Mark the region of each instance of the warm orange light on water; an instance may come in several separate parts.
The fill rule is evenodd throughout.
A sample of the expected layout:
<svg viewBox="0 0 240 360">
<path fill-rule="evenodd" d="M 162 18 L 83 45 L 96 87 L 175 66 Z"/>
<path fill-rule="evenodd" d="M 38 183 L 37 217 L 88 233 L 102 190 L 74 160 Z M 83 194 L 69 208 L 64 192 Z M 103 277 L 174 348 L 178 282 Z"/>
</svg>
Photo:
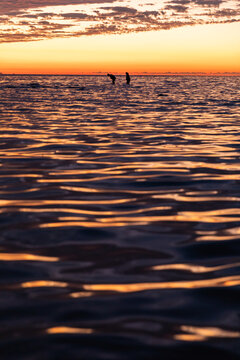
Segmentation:
<svg viewBox="0 0 240 360">
<path fill-rule="evenodd" d="M 240 338 L 240 332 L 228 330 L 220 329 L 222 328 L 212 327 L 201 327 L 182 325 L 180 328 L 181 331 L 186 333 L 180 334 L 176 334 L 173 339 L 184 341 L 203 341 L 207 340 L 211 338 Z"/>
<path fill-rule="evenodd" d="M 201 273 L 205 273 L 222 270 L 224 269 L 228 269 L 236 266 L 240 266 L 240 263 L 236 263 L 234 264 L 229 264 L 218 266 L 213 267 L 209 267 L 191 264 L 166 264 L 154 266 L 150 269 L 159 271 L 160 270 L 181 270 L 199 274 Z"/>
<path fill-rule="evenodd" d="M 45 280 L 39 280 L 37 281 L 33 281 L 25 282 L 20 285 L 20 287 L 25 288 L 30 288 L 47 287 L 57 287 L 64 288 L 68 287 L 68 283 L 55 281 Z"/>
<path fill-rule="evenodd" d="M 83 285 L 83 288 L 87 291 L 106 291 L 124 293 L 130 293 L 134 292 L 154 290 L 167 289 L 195 289 L 207 287 L 223 287 L 236 286 L 240 285 L 240 276 L 225 277 L 212 279 L 191 281 L 164 282 L 158 283 L 143 283 L 121 284 L 95 284 Z"/>
<path fill-rule="evenodd" d="M 54 262 L 59 261 L 59 258 L 55 257 L 42 256 L 30 254 L 18 253 L 0 253 L 0 261 L 37 261 L 50 262 Z"/>
<path fill-rule="evenodd" d="M 144 291 L 158 290 L 173 289 L 198 289 L 202 288 L 225 287 L 231 287 L 240 285 L 240 276 L 236 275 L 234 276 L 222 277 L 200 280 L 185 281 L 167 282 L 134 283 L 122 284 L 77 284 L 58 281 L 46 280 L 40 280 L 25 282 L 20 284 L 12 285 L 8 288 L 20 289 L 21 288 L 25 289 L 38 288 L 55 288 L 76 289 L 68 295 L 73 298 L 87 297 L 91 297 L 97 292 L 105 292 L 128 293 L 132 293 Z"/>
<path fill-rule="evenodd" d="M 47 333 L 50 334 L 89 334 L 93 333 L 93 329 L 85 328 L 77 328 L 62 326 L 58 326 L 60 327 L 53 327 L 46 330 Z"/>
</svg>

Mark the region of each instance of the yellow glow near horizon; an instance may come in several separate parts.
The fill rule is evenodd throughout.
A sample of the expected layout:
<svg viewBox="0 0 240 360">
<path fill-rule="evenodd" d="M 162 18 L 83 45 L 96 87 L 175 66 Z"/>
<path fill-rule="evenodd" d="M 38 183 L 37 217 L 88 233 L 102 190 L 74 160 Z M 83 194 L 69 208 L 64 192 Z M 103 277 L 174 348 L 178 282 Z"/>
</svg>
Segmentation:
<svg viewBox="0 0 240 360">
<path fill-rule="evenodd" d="M 38 41 L 32 42 L 6 43 L 0 45 L 0 71 L 4 73 L 61 74 L 74 74 L 102 72 L 164 72 L 240 72 L 240 41 L 236 34 L 240 32 L 240 23 L 236 23 L 188 26 L 167 30 L 117 35 L 97 35 Z"/>
</svg>

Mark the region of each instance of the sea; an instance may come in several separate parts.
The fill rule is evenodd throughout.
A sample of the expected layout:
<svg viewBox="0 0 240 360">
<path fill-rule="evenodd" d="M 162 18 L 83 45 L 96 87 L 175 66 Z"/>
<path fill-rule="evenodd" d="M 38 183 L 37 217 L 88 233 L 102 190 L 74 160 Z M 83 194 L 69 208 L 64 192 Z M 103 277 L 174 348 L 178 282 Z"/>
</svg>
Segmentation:
<svg viewBox="0 0 240 360">
<path fill-rule="evenodd" d="M 240 76 L 132 76 L 131 85 L 127 85 L 123 76 L 117 76 L 115 85 L 105 76 L 64 76 L 0 75 L 0 349 L 1 359 L 16 360 L 164 360 L 240 359 Z"/>
</svg>

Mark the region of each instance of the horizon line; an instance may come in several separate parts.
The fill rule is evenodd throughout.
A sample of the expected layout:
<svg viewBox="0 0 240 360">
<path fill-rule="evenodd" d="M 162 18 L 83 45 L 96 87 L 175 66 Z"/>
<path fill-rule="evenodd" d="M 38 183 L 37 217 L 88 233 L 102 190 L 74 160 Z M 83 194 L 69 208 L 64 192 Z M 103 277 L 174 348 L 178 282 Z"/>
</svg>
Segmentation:
<svg viewBox="0 0 240 360">
<path fill-rule="evenodd" d="M 211 75 L 220 76 L 240 76 L 240 72 L 204 72 L 198 71 L 200 72 L 132 72 L 131 75 L 134 76 L 165 76 L 169 75 L 184 76 L 195 76 L 193 75 L 200 76 L 198 75 L 207 76 L 213 76 Z M 108 72 L 103 72 L 83 73 L 74 74 L 58 73 L 57 74 L 51 73 L 4 73 L 0 72 L 1 77 L 2 76 L 30 76 L 28 75 L 35 76 L 106 76 Z M 121 76 L 125 76 L 125 73 L 119 72 L 114 72 L 115 75 Z"/>
</svg>

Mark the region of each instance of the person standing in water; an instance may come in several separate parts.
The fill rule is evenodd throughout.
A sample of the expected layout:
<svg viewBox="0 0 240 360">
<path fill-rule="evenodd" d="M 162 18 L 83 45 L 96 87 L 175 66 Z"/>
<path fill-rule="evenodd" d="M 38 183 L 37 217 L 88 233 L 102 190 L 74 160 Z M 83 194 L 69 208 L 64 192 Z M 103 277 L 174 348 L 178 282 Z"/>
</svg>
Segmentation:
<svg viewBox="0 0 240 360">
<path fill-rule="evenodd" d="M 116 76 L 112 74 L 107 74 L 107 76 L 109 76 L 111 78 L 112 82 L 112 84 L 115 84 Z"/>
<path fill-rule="evenodd" d="M 131 80 L 130 76 L 128 72 L 126 72 L 126 82 L 129 86 Z"/>
</svg>

